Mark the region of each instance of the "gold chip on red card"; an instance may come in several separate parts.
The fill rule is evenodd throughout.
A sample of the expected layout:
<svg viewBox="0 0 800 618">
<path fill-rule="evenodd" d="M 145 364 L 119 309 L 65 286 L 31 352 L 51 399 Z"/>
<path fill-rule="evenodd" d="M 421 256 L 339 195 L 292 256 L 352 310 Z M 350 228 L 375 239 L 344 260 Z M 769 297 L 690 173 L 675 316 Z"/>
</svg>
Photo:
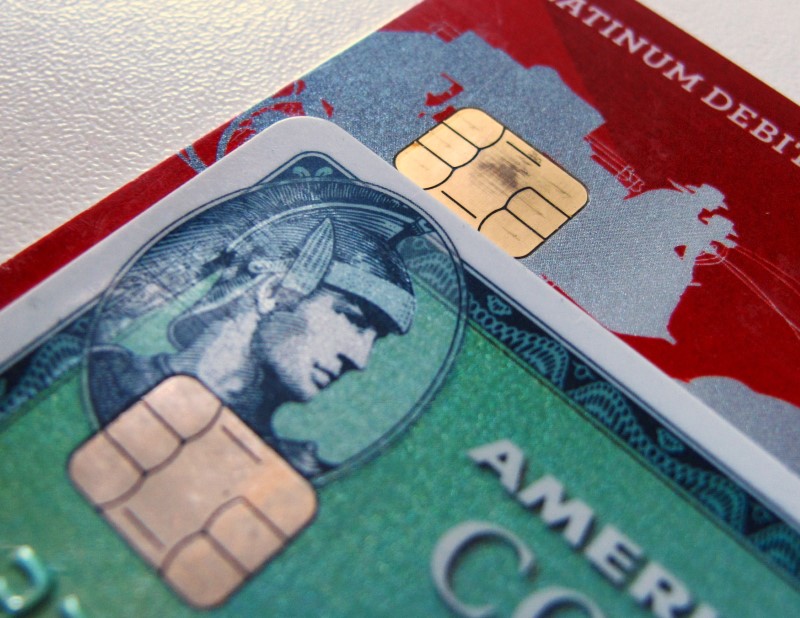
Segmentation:
<svg viewBox="0 0 800 618">
<path fill-rule="evenodd" d="M 467 108 L 458 111 L 423 135 L 396 155 L 394 163 L 397 169 L 513 256 L 519 258 L 529 254 L 585 206 L 588 200 L 588 191 L 577 179 L 483 111 Z"/>
</svg>

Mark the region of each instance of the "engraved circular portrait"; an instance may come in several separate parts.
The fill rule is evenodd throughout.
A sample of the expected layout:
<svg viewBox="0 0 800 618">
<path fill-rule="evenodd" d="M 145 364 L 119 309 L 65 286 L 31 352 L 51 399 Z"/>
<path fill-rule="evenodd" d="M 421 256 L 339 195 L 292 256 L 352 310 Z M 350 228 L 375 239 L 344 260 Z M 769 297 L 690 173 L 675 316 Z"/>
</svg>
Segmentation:
<svg viewBox="0 0 800 618">
<path fill-rule="evenodd" d="M 448 237 L 430 217 L 403 197 L 358 180 L 321 155 L 303 155 L 258 184 L 201 207 L 152 240 L 121 271 L 100 302 L 91 331 L 86 358 L 85 394 L 97 426 L 106 426 L 166 378 L 185 374 L 198 380 L 300 473 L 317 485 L 380 451 L 422 411 L 448 374 L 464 333 L 466 294 L 461 264 Z"/>
</svg>

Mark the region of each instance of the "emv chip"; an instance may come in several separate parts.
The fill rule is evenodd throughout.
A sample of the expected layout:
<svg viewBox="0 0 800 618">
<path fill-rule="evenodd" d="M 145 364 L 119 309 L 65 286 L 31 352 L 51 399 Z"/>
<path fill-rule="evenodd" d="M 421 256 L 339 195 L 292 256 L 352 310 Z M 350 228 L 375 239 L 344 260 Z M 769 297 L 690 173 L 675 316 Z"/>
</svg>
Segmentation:
<svg viewBox="0 0 800 618">
<path fill-rule="evenodd" d="M 394 163 L 397 169 L 516 258 L 525 257 L 585 206 L 588 200 L 588 191 L 577 179 L 481 110 L 467 108 L 458 111 L 423 135 L 396 155 Z"/>
<path fill-rule="evenodd" d="M 196 608 L 209 608 L 220 604 L 310 522 L 316 511 L 316 493 L 310 484 L 195 378 L 177 375 L 162 382 L 73 453 L 68 466 L 71 480 L 106 519 L 179 595 Z"/>
</svg>

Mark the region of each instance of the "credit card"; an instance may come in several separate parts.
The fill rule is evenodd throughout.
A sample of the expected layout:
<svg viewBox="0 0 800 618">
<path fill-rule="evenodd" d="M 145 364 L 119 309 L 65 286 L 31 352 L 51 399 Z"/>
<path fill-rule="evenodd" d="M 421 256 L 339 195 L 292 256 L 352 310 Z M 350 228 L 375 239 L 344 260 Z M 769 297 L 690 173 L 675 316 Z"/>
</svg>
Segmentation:
<svg viewBox="0 0 800 618">
<path fill-rule="evenodd" d="M 0 313 L 4 336 L 0 438 L 0 545 L 6 554 L 0 568 L 0 607 L 9 615 L 115 616 L 368 615 L 658 616 L 789 615 L 800 605 L 799 481 L 784 466 L 440 203 L 332 123 L 307 118 L 282 121 L 136 218 Z"/>
<path fill-rule="evenodd" d="M 5 304 L 135 215 L 279 119 L 303 114 L 331 119 L 388 161 L 412 166 L 423 185 L 563 294 L 781 460 L 791 471 L 800 472 L 800 387 L 795 375 L 800 355 L 800 256 L 795 237 L 800 155 L 797 106 L 635 2 L 612 0 L 601 4 L 567 0 L 479 2 L 468 9 L 451 0 L 429 0 L 165 162 L 8 263 L 0 270 L 0 293 Z M 515 148 L 503 139 L 491 148 L 462 140 L 478 157 L 448 162 L 441 149 L 424 147 L 462 121 L 470 109 L 482 114 L 475 126 L 490 127 L 536 157 L 505 157 Z M 581 191 L 568 206 L 533 182 L 537 159 Z M 433 176 L 458 168 L 452 178 L 431 186 Z"/>
</svg>

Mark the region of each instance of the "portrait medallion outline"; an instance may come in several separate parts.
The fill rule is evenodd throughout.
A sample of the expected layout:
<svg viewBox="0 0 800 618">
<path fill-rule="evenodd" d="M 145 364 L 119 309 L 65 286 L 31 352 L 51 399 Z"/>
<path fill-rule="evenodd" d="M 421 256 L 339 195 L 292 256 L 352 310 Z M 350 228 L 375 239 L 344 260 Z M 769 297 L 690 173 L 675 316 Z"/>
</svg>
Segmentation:
<svg viewBox="0 0 800 618">
<path fill-rule="evenodd" d="M 320 217 L 321 210 L 332 214 L 334 221 L 341 212 L 356 213 L 361 226 L 368 228 L 380 227 L 382 217 L 397 228 L 396 245 L 415 243 L 415 252 L 424 244 L 437 263 L 436 268 L 450 268 L 448 298 L 442 297 L 441 290 L 433 290 L 433 295 L 450 306 L 452 317 L 448 345 L 441 352 L 438 370 L 416 397 L 411 407 L 366 446 L 329 469 L 307 476 L 316 485 L 321 485 L 370 459 L 386 448 L 422 411 L 446 378 L 463 338 L 466 309 L 466 293 L 460 261 L 451 241 L 440 227 L 420 209 L 403 197 L 382 187 L 360 181 L 334 161 L 320 153 L 304 153 L 292 159 L 262 180 L 245 189 L 227 194 L 195 209 L 172 224 L 139 250 L 119 272 L 100 301 L 88 341 L 84 364 L 84 397 L 93 416 L 91 420 L 97 427 L 105 424 L 96 411 L 95 393 L 92 386 L 93 350 L 108 341 L 109 322 L 131 320 L 125 312 L 109 319 L 109 313 L 119 310 L 120 290 L 141 274 L 136 267 L 154 251 L 158 254 L 151 261 L 163 261 L 171 251 L 159 251 L 159 246 L 172 245 L 174 254 L 184 245 L 172 242 L 174 235 L 204 216 L 214 223 L 238 217 L 247 221 L 229 227 L 225 243 L 219 240 L 205 252 L 219 256 L 221 249 L 235 250 L 261 231 L 293 219 Z M 134 315 L 137 320 L 163 308 L 167 301 L 174 301 L 183 294 L 191 295 L 192 287 L 184 283 L 178 293 L 162 288 L 154 291 L 152 283 L 141 280 L 133 284 L 128 293 L 138 293 Z M 261 211 L 257 214 L 241 209 L 221 217 L 213 215 L 234 202 L 246 202 L 265 191 L 274 194 L 260 204 Z M 415 272 L 414 288 L 431 284 Z M 294 201 L 276 206 L 273 202 L 293 194 Z M 112 323 L 114 330 L 123 331 L 126 326 Z M 196 241 L 199 237 L 190 231 L 186 237 Z M 371 198 L 376 204 L 357 203 Z M 215 261 L 207 258 L 203 266 Z M 182 273 L 184 279 L 193 273 Z M 412 255 L 418 264 L 419 255 Z"/>
</svg>

